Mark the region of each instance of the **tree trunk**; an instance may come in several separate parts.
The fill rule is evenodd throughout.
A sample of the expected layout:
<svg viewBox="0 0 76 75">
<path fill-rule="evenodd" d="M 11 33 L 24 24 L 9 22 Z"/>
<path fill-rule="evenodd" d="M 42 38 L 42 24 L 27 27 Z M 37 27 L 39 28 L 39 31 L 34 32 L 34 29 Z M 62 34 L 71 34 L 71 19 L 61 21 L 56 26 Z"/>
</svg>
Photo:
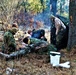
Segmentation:
<svg viewBox="0 0 76 75">
<path fill-rule="evenodd" d="M 52 7 L 51 11 L 55 17 L 57 10 L 57 0 L 50 0 L 50 4 Z"/>
<path fill-rule="evenodd" d="M 70 0 L 69 9 L 69 16 L 70 20 L 69 29 L 69 33 L 68 44 L 67 48 L 68 46 L 68 50 L 70 50 L 72 47 L 76 45 L 76 0 Z"/>
</svg>

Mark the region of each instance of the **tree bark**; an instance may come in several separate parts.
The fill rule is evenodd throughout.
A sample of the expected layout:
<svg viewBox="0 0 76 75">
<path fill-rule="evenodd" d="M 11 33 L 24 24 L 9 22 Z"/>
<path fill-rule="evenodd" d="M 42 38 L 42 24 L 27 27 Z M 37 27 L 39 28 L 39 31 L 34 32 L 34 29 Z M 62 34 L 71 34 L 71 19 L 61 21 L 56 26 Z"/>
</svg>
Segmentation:
<svg viewBox="0 0 76 75">
<path fill-rule="evenodd" d="M 74 45 L 75 47 L 76 43 L 76 0 L 70 0 L 69 9 L 69 17 L 70 21 L 69 26 L 69 32 L 68 45 L 67 47 L 69 51 Z"/>
</svg>

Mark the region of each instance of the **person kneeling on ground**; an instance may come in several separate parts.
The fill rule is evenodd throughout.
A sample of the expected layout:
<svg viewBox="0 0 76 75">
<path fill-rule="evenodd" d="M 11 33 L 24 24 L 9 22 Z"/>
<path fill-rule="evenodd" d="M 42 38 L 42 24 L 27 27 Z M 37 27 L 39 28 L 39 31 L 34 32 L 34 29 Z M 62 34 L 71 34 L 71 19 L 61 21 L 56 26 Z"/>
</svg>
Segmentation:
<svg viewBox="0 0 76 75">
<path fill-rule="evenodd" d="M 3 53 L 7 53 L 10 54 L 8 53 L 13 52 L 17 49 L 16 46 L 15 39 L 14 38 L 14 34 L 18 31 L 18 27 L 16 23 L 11 24 L 13 25 L 9 25 L 9 28 L 7 25 L 7 30 L 4 34 L 4 42 L 2 46 L 2 51 Z"/>
</svg>

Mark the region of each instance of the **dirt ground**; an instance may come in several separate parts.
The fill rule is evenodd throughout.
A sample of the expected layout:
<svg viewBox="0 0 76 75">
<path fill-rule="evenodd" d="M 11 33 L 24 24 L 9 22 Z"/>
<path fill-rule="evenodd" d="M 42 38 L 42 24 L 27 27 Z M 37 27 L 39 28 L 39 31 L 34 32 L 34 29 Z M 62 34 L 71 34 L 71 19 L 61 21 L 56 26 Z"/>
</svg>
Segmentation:
<svg viewBox="0 0 76 75">
<path fill-rule="evenodd" d="M 71 54 L 64 49 L 65 50 L 61 50 L 61 52 L 62 54 L 60 63 L 65 63 L 63 62 L 69 61 L 70 62 L 70 66 L 71 66 L 69 69 L 60 67 L 52 67 L 51 63 L 50 65 L 50 60 L 48 59 L 50 59 L 49 55 L 40 55 L 35 53 L 31 53 L 19 58 L 17 58 L 13 60 L 6 61 L 2 58 L 0 58 L 0 75 L 76 75 L 76 57 L 75 59 L 76 55 L 76 54 L 72 53 L 74 54 Z M 7 68 L 13 69 L 12 68 L 14 69 L 12 73 L 11 71 L 11 74 L 5 74 L 7 73 L 6 69 L 7 71 Z"/>
<path fill-rule="evenodd" d="M 70 66 L 71 66 L 69 69 L 60 67 L 53 67 L 50 63 L 50 56 L 48 55 L 42 55 L 35 53 L 30 53 L 19 58 L 16 58 L 12 60 L 6 61 L 4 58 L 0 57 L 0 75 L 76 75 L 76 57 L 75 59 L 76 55 L 76 49 L 75 51 L 76 47 L 74 47 L 71 52 L 67 52 L 66 49 L 63 49 L 60 51 L 61 55 L 60 63 L 65 63 L 63 62 L 69 61 L 70 62 Z M 7 68 L 13 69 L 13 71 L 7 71 Z M 51 38 L 47 36 L 51 34 L 49 34 L 46 36 L 49 38 L 48 40 Z"/>
</svg>

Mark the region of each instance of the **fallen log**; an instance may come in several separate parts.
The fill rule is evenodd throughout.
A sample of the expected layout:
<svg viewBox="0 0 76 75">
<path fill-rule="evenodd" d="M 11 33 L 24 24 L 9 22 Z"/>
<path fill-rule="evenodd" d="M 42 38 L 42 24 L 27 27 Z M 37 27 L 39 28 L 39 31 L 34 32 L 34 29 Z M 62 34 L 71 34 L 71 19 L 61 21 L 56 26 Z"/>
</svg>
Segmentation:
<svg viewBox="0 0 76 75">
<path fill-rule="evenodd" d="M 0 52 L 0 56 L 7 60 L 12 59 L 13 59 L 22 55 L 29 53 L 29 49 L 28 51 L 24 49 L 22 50 L 16 51 L 9 54 L 4 53 Z"/>
<path fill-rule="evenodd" d="M 10 54 L 7 54 L 0 52 L 0 56 L 7 60 L 11 58 L 11 59 L 17 56 L 18 55 L 20 54 L 17 54 L 21 52 L 16 51 L 18 52 L 14 52 Z"/>
<path fill-rule="evenodd" d="M 11 59 L 22 56 L 23 55 L 27 54 L 31 52 L 39 52 L 37 51 L 42 52 L 46 52 L 50 49 L 47 48 L 51 47 L 50 50 L 56 50 L 53 48 L 52 47 L 48 42 L 42 42 L 44 43 L 33 44 L 29 45 L 22 49 L 11 53 L 9 54 L 4 53 L 0 52 L 0 56 L 6 59 L 7 60 Z M 50 46 L 49 47 L 49 45 L 50 45 Z"/>
<path fill-rule="evenodd" d="M 0 56 L 6 58 L 10 57 L 8 56 L 10 55 L 0 52 Z"/>
</svg>

